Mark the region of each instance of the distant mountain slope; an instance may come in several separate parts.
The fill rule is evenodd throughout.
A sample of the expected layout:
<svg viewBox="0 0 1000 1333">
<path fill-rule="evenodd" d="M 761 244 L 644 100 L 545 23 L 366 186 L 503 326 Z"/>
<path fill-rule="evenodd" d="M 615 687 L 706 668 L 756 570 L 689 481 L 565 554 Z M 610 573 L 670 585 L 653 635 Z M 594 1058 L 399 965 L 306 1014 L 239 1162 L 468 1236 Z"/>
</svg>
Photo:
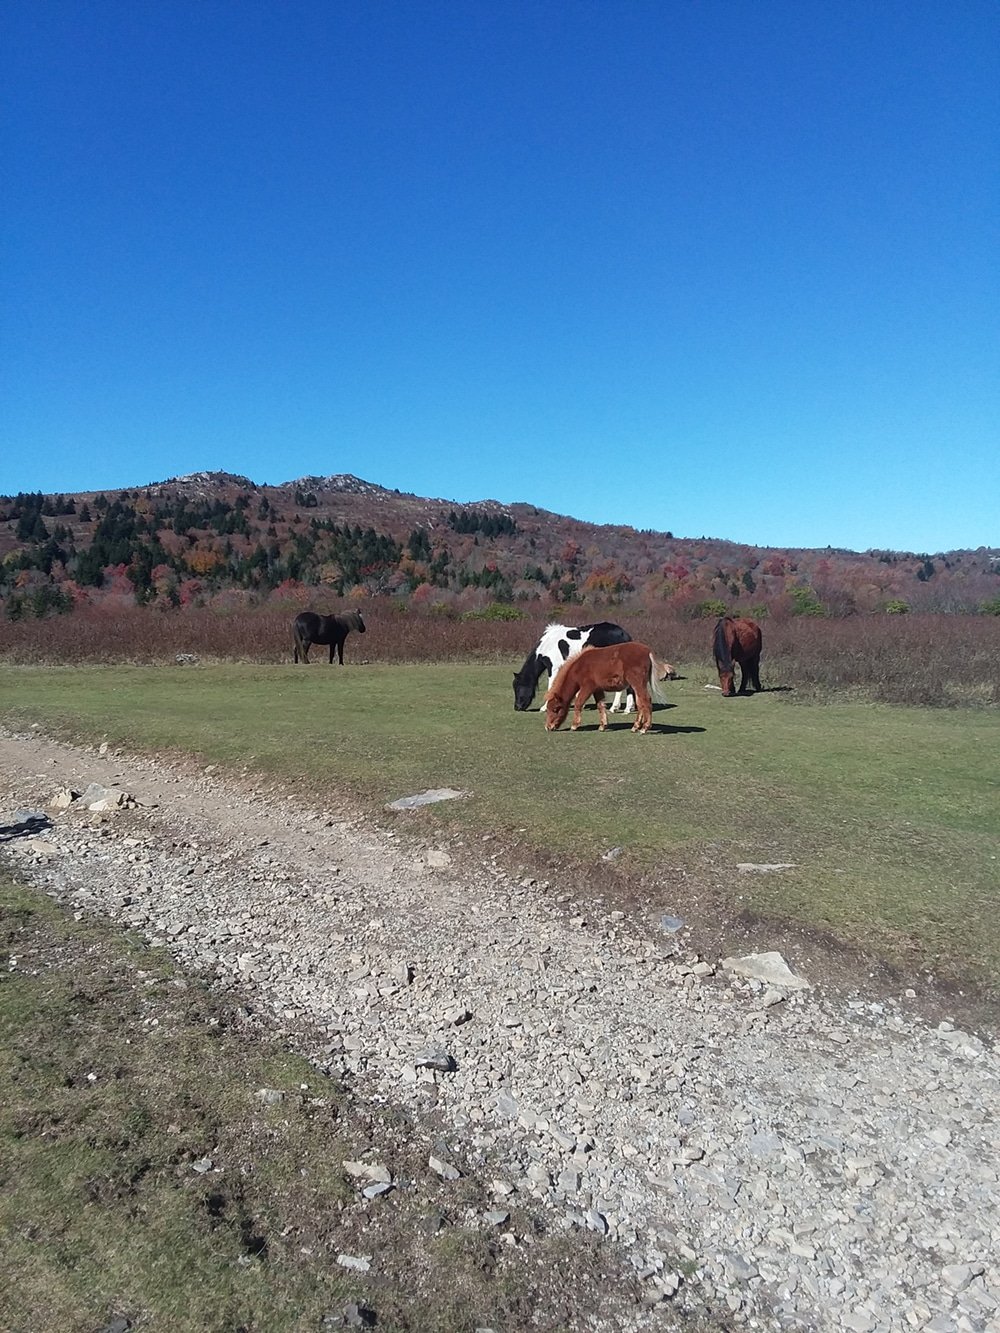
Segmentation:
<svg viewBox="0 0 1000 1333">
<path fill-rule="evenodd" d="M 226 472 L 202 471 L 120 491 L 0 497 L 0 592 L 8 615 L 64 610 L 82 601 L 117 596 L 163 605 L 236 596 L 264 597 L 282 585 L 319 584 L 344 597 L 387 595 L 470 610 L 489 602 L 669 606 L 681 614 L 713 615 L 729 609 L 758 614 L 841 614 L 890 610 L 976 611 L 1000 605 L 1000 548 L 929 553 L 764 548 L 717 537 L 677 538 L 670 532 L 589 523 L 523 503 L 505 505 L 488 498 L 470 505 L 404 493 L 346 474 L 307 476 L 269 486 Z"/>
</svg>

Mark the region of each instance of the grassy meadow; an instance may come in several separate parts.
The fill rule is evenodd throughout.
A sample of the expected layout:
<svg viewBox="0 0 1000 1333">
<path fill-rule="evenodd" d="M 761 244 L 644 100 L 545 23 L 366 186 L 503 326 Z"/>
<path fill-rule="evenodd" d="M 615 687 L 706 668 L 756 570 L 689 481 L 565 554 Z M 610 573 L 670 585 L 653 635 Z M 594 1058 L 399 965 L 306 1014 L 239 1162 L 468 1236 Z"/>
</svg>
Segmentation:
<svg viewBox="0 0 1000 1333">
<path fill-rule="evenodd" d="M 706 687 L 712 671 L 676 662 L 684 678 L 667 686 L 671 706 L 656 711 L 651 735 L 636 737 L 622 718 L 600 735 L 591 710 L 581 731 L 546 734 L 538 713 L 513 712 L 509 666 L 470 663 L 328 665 L 319 660 L 309 667 L 239 663 L 175 667 L 0 667 L 0 722 L 19 729 L 33 723 L 66 739 L 107 742 L 135 750 L 184 752 L 213 763 L 269 774 L 323 800 L 348 796 L 380 812 L 385 801 L 429 787 L 452 786 L 471 792 L 469 799 L 430 807 L 409 818 L 445 834 L 493 834 L 591 868 L 610 847 L 624 849 L 607 875 L 640 878 L 654 908 L 686 916 L 686 884 L 704 884 L 729 908 L 820 929 L 846 944 L 876 953 L 914 977 L 924 972 L 1000 994 L 1000 713 L 992 709 L 902 707 L 828 695 L 817 697 L 782 688 L 772 669 L 762 695 L 728 700 Z M 794 869 L 771 875 L 739 875 L 738 862 L 794 862 Z"/>
</svg>

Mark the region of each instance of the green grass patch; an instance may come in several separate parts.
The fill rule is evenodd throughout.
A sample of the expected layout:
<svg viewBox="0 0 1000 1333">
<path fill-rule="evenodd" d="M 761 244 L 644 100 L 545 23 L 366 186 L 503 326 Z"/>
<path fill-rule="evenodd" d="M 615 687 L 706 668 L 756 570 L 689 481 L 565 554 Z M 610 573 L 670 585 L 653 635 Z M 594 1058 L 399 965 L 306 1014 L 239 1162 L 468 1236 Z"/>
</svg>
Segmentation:
<svg viewBox="0 0 1000 1333">
<path fill-rule="evenodd" d="M 673 706 L 654 713 L 655 732 L 635 737 L 629 717 L 599 735 L 592 710 L 580 732 L 546 733 L 538 713 L 514 713 L 509 671 L 482 665 L 327 667 L 227 665 L 190 669 L 124 668 L 0 669 L 7 725 L 35 722 L 60 735 L 148 750 L 183 750 L 214 762 L 271 773 L 324 793 L 346 792 L 376 805 L 426 787 L 451 786 L 470 791 L 470 799 L 429 808 L 416 817 L 445 831 L 508 832 L 536 848 L 591 861 L 613 845 L 626 849 L 619 865 L 675 885 L 677 866 L 708 868 L 739 907 L 827 930 L 847 944 L 876 950 L 893 963 L 995 988 L 1000 977 L 1000 923 L 993 909 L 1000 862 L 1000 714 L 989 711 L 918 709 L 854 702 L 814 702 L 781 690 L 729 701 L 704 688 L 700 669 L 667 687 Z M 770 877 L 736 875 L 735 864 L 742 862 L 795 862 L 795 869 Z M 685 914 L 675 886 L 665 904 Z"/>
</svg>

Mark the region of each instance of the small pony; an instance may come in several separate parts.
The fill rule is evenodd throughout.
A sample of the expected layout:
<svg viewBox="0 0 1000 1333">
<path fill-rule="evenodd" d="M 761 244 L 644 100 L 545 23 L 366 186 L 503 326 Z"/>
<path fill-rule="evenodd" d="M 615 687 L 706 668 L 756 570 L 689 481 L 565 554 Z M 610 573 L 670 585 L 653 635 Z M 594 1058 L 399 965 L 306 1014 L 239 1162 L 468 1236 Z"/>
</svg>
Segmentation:
<svg viewBox="0 0 1000 1333">
<path fill-rule="evenodd" d="M 722 695 L 732 697 L 735 693 L 735 663 L 741 666 L 741 681 L 738 693 L 745 696 L 748 692 L 748 681 L 755 691 L 760 692 L 762 688 L 759 677 L 759 665 L 762 647 L 762 635 L 759 625 L 751 619 L 726 617 L 719 620 L 715 628 L 713 641 L 714 653 Z"/>
<path fill-rule="evenodd" d="M 597 622 L 578 626 L 552 623 L 547 626 L 539 641 L 513 679 L 515 711 L 525 711 L 532 705 L 541 675 L 547 674 L 550 687 L 560 666 L 587 646 L 604 647 L 631 641 L 631 635 L 618 624 L 611 622 Z M 612 704 L 612 711 L 630 711 L 623 691 Z M 539 711 L 544 711 L 544 700 Z"/>
<path fill-rule="evenodd" d="M 342 614 L 323 615 L 310 611 L 298 613 L 293 623 L 293 659 L 296 664 L 300 659 L 308 665 L 308 650 L 313 644 L 330 645 L 329 662 L 333 663 L 335 650 L 338 655 L 339 664 L 343 665 L 343 648 L 345 639 L 352 629 L 365 634 L 366 628 L 359 609 Z"/>
<path fill-rule="evenodd" d="M 672 666 L 656 659 L 648 645 L 630 641 L 625 643 L 601 648 L 587 647 L 566 661 L 555 676 L 545 697 L 546 730 L 552 731 L 560 727 L 567 717 L 571 703 L 575 701 L 572 730 L 579 729 L 584 703 L 593 695 L 599 711 L 599 731 L 607 728 L 607 710 L 604 700 L 604 691 L 630 689 L 635 693 L 638 717 L 631 731 L 642 733 L 649 732 L 652 719 L 651 698 L 661 702 L 667 701 L 658 683 L 674 674 Z"/>
</svg>

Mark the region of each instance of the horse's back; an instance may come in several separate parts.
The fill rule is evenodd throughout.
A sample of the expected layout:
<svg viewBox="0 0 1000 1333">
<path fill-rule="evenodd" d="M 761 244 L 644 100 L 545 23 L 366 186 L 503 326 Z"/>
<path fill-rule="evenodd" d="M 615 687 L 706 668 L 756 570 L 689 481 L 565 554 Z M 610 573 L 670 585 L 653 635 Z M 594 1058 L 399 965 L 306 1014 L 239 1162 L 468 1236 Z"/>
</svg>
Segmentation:
<svg viewBox="0 0 1000 1333">
<path fill-rule="evenodd" d="M 304 611 L 297 614 L 293 623 L 293 631 L 297 636 L 315 639 L 316 632 L 320 628 L 321 618 L 317 613 L 310 611 Z"/>
<path fill-rule="evenodd" d="M 601 646 L 595 646 L 588 642 L 579 654 L 569 659 L 558 675 L 566 681 L 576 683 L 576 688 L 580 688 L 584 683 L 592 683 L 600 688 L 602 680 L 605 688 L 622 688 L 614 683 L 620 678 L 637 673 L 650 672 L 652 653 L 649 645 L 629 639 L 617 643 Z"/>
<path fill-rule="evenodd" d="M 555 663 L 564 662 L 577 655 L 583 647 L 603 647 L 630 641 L 632 637 L 622 627 L 611 622 L 598 622 L 579 626 L 571 626 L 558 623 L 548 624 L 535 649 L 535 655 Z"/>
<path fill-rule="evenodd" d="M 748 618 L 741 618 L 734 621 L 734 629 L 737 641 L 744 652 L 759 657 L 762 645 L 762 635 L 760 627 L 756 622 Z"/>
<path fill-rule="evenodd" d="M 591 625 L 580 627 L 581 631 L 588 631 L 585 640 L 586 646 L 597 648 L 612 646 L 632 641 L 631 635 L 618 624 L 611 622 L 597 622 Z"/>
</svg>

